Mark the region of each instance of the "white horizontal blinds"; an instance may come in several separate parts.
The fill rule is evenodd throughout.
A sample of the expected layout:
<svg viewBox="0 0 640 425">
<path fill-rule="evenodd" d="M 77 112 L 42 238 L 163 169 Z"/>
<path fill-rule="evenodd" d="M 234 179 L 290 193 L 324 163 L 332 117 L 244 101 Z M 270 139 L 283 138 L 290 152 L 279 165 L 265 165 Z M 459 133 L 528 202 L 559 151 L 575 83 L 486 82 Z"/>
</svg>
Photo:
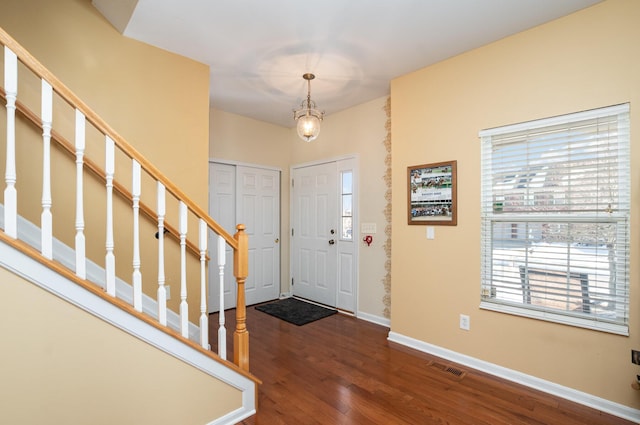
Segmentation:
<svg viewBox="0 0 640 425">
<path fill-rule="evenodd" d="M 482 144 L 482 257 L 482 301 L 521 306 L 533 310 L 626 326 L 628 298 L 628 222 L 630 197 L 629 182 L 629 134 L 628 105 L 623 105 L 481 132 Z"/>
<path fill-rule="evenodd" d="M 582 213 L 603 213 L 609 207 L 617 209 L 618 154 L 617 141 L 617 123 L 614 116 L 601 119 L 590 119 L 573 124 L 569 127 L 561 126 L 524 133 L 492 138 L 493 152 L 493 185 L 495 202 L 503 202 L 503 212 Z"/>
</svg>

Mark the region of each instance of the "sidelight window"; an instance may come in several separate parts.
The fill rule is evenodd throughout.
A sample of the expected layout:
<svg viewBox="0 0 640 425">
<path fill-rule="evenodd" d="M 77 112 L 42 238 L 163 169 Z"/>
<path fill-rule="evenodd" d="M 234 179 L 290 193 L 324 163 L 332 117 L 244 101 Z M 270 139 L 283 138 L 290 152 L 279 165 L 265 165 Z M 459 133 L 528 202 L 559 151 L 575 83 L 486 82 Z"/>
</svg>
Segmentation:
<svg viewBox="0 0 640 425">
<path fill-rule="evenodd" d="M 340 235 L 343 240 L 353 240 L 353 171 L 343 171 L 341 174 L 341 230 Z"/>
</svg>

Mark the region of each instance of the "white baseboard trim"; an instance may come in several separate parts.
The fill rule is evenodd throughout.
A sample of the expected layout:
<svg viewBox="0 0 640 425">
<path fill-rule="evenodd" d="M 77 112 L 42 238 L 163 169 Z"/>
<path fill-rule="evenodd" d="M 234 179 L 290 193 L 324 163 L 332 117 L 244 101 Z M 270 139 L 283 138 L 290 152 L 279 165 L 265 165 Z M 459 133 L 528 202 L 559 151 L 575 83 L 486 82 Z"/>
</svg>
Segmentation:
<svg viewBox="0 0 640 425">
<path fill-rule="evenodd" d="M 635 422 L 640 424 L 640 410 L 634 409 L 627 406 L 567 387 L 529 375 L 469 356 L 394 332 L 389 332 L 388 340 L 465 366 L 520 384 L 559 397 Z"/>
<path fill-rule="evenodd" d="M 207 424 L 208 425 L 232 425 L 237 424 L 241 421 L 255 414 L 256 414 L 256 410 L 248 411 L 242 408 L 232 412 L 214 421 Z"/>
<path fill-rule="evenodd" d="M 364 312 L 360 311 L 356 314 L 356 318 L 360 319 L 376 324 L 389 328 L 390 328 L 390 319 Z"/>
</svg>

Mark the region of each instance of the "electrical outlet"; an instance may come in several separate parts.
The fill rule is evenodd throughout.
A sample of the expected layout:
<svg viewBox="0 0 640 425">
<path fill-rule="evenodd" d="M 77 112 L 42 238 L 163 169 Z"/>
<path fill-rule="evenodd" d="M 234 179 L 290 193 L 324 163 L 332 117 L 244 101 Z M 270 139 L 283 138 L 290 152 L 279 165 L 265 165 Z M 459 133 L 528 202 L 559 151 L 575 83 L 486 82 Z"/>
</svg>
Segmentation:
<svg viewBox="0 0 640 425">
<path fill-rule="evenodd" d="M 165 285 L 166 296 L 166 300 L 170 300 L 171 296 L 170 286 L 169 285 Z"/>
<path fill-rule="evenodd" d="M 466 330 L 469 331 L 470 329 L 470 317 L 467 315 L 460 314 L 460 329 Z"/>
</svg>

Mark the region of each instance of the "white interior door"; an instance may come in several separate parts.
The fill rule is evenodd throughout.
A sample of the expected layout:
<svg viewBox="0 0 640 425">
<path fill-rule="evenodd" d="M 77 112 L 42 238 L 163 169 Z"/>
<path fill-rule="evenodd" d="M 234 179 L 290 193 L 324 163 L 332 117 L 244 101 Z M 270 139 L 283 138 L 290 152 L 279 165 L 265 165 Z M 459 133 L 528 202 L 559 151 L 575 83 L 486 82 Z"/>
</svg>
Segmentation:
<svg viewBox="0 0 640 425">
<path fill-rule="evenodd" d="M 210 163 L 209 176 L 209 214 L 229 233 L 233 235 L 235 231 L 236 221 L 236 170 L 234 165 L 215 163 Z M 218 236 L 210 230 L 208 243 L 210 248 L 208 309 L 210 313 L 219 311 L 220 301 L 219 268 L 217 262 L 218 257 L 217 250 Z M 236 304 L 236 289 L 235 278 L 233 274 L 233 256 L 232 251 L 227 245 L 225 251 L 224 283 L 223 288 L 223 309 L 234 308 Z"/>
<path fill-rule="evenodd" d="M 249 237 L 249 274 L 245 284 L 246 304 L 250 305 L 279 298 L 280 288 L 280 175 L 279 171 L 243 166 L 236 166 L 237 206 L 237 221 L 246 225 L 246 231 Z"/>
<path fill-rule="evenodd" d="M 356 278 L 357 268 L 355 236 L 355 207 L 357 203 L 355 197 L 355 159 L 350 159 L 292 169 L 292 242 L 291 246 L 292 290 L 293 295 L 352 312 L 356 311 Z"/>
<path fill-rule="evenodd" d="M 245 283 L 246 304 L 250 305 L 278 298 L 280 290 L 280 172 L 276 170 L 212 162 L 210 166 L 210 200 L 209 211 L 212 217 L 222 225 L 229 233 L 234 234 L 236 224 L 241 223 L 245 225 L 249 240 L 249 274 Z M 220 302 L 219 271 L 217 264 L 217 235 L 210 233 L 211 259 L 209 266 L 209 312 L 218 311 Z M 224 309 L 233 308 L 236 304 L 236 284 L 233 272 L 233 255 L 231 249 L 227 247 L 224 274 Z"/>
</svg>

